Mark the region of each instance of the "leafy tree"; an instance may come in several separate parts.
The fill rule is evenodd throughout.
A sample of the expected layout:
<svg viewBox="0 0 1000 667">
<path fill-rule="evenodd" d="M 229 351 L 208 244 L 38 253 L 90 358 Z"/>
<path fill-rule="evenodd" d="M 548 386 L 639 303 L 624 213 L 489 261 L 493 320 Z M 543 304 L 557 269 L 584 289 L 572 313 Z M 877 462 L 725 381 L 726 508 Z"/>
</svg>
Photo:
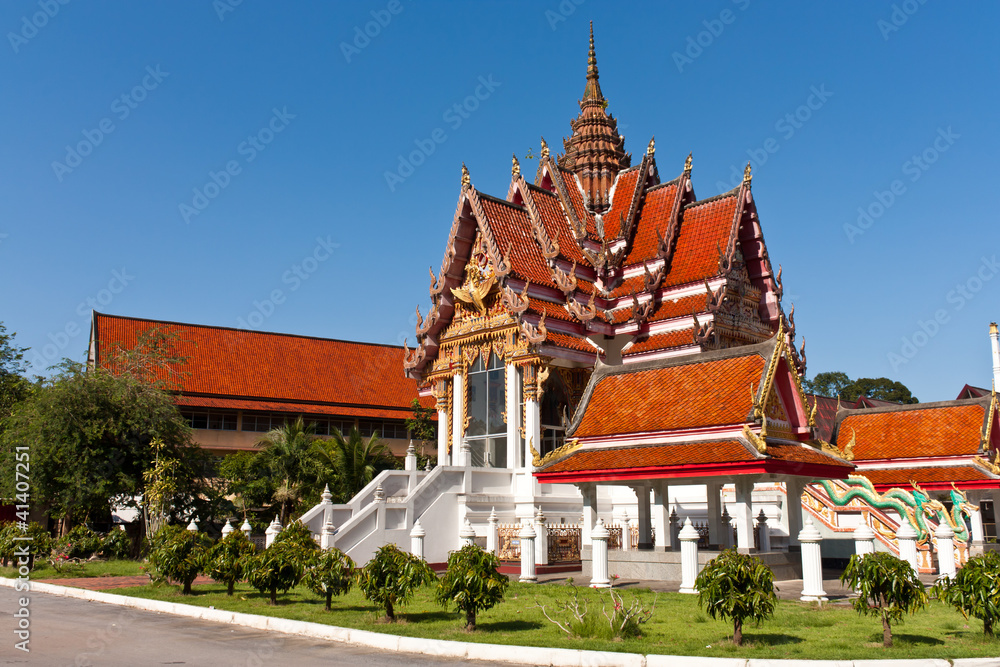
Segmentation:
<svg viewBox="0 0 1000 667">
<path fill-rule="evenodd" d="M 29 348 L 18 347 L 14 341 L 16 333 L 7 333 L 4 323 L 0 321 L 0 430 L 3 430 L 3 421 L 11 415 L 15 405 L 26 399 L 32 393 L 33 385 L 23 374 L 27 371 L 28 365 L 24 358 L 24 354 Z"/>
<path fill-rule="evenodd" d="M 321 460 L 333 473 L 334 483 L 331 487 L 342 502 L 346 502 L 370 483 L 379 470 L 393 468 L 395 461 L 386 445 L 375 434 L 366 440 L 355 427 L 346 438 L 340 430 L 334 430 L 332 438 L 316 441 L 315 450 Z"/>
<path fill-rule="evenodd" d="M 405 419 L 405 425 L 412 438 L 422 441 L 431 441 L 435 439 L 436 433 L 432 417 L 436 411 L 432 408 L 422 406 L 418 398 L 414 398 L 411 403 L 412 417 Z"/>
<path fill-rule="evenodd" d="M 224 457 L 219 464 L 218 473 L 224 484 L 222 493 L 235 498 L 235 506 L 245 518 L 253 508 L 269 510 L 276 488 L 263 453 L 241 451 Z"/>
<path fill-rule="evenodd" d="M 56 548 L 68 558 L 89 558 L 102 549 L 102 538 L 100 534 L 85 525 L 81 524 L 76 526 L 56 541 Z"/>
<path fill-rule="evenodd" d="M 889 401 L 902 404 L 911 404 L 920 402 L 917 398 L 913 396 L 910 390 L 900 382 L 881 377 L 882 378 L 860 378 L 844 389 L 841 396 L 844 400 L 854 401 L 862 396 L 878 400 Z"/>
<path fill-rule="evenodd" d="M 439 581 L 436 593 L 436 600 L 443 606 L 447 607 L 454 604 L 460 612 L 464 612 L 466 617 L 466 629 L 473 632 L 476 628 L 476 618 L 479 611 L 490 609 L 502 601 L 509 583 L 508 576 L 499 573 L 500 560 L 493 554 L 485 551 L 474 545 L 467 545 L 450 554 L 446 573 Z"/>
<path fill-rule="evenodd" d="M 250 561 L 255 554 L 255 547 L 242 531 L 235 530 L 216 543 L 208 553 L 206 569 L 213 580 L 227 584 L 227 595 L 233 596 L 235 584 L 245 578 Z"/>
<path fill-rule="evenodd" d="M 269 593 L 269 604 L 277 605 L 277 591 L 286 592 L 301 581 L 306 567 L 311 563 L 312 553 L 303 549 L 297 541 L 289 539 L 284 541 L 275 541 L 271 546 L 256 554 L 249 562 L 246 579 L 248 583 L 262 593 Z"/>
<path fill-rule="evenodd" d="M 319 547 L 313 536 L 311 531 L 302 521 L 294 521 L 280 532 L 275 539 L 275 543 L 287 542 L 292 543 L 307 553 L 319 552 Z"/>
<path fill-rule="evenodd" d="M 28 559 L 26 564 L 29 570 L 33 569 L 35 563 L 39 556 L 44 557 L 48 556 L 52 548 L 52 539 L 47 530 L 40 524 L 33 522 L 29 523 L 25 529 L 20 528 L 15 522 L 0 523 L 0 562 L 5 566 L 10 562 L 16 567 L 20 565 L 20 556 L 16 556 L 16 551 L 23 546 L 28 545 Z M 15 537 L 26 537 L 30 540 L 16 540 Z"/>
<path fill-rule="evenodd" d="M 418 587 L 430 583 L 437 577 L 425 561 L 413 555 L 403 552 L 394 544 L 389 543 L 379 548 L 372 559 L 358 572 L 358 584 L 366 598 L 385 611 L 385 621 L 390 622 L 395 621 L 395 606 L 407 603 Z"/>
<path fill-rule="evenodd" d="M 189 531 L 178 525 L 171 524 L 162 527 L 153 537 L 149 556 L 150 576 L 155 581 L 171 580 L 183 585 L 182 595 L 192 594 L 192 584 L 195 579 L 206 567 L 208 554 L 211 547 L 211 539 L 203 533 Z"/>
<path fill-rule="evenodd" d="M 853 381 L 846 373 L 840 372 L 825 372 L 817 374 L 812 380 L 807 380 L 803 382 L 804 388 L 807 392 L 822 396 L 834 397 L 841 396 L 841 392 L 847 387 L 851 385 Z"/>
<path fill-rule="evenodd" d="M 327 611 L 331 610 L 331 602 L 334 595 L 346 594 L 350 589 L 354 576 L 355 564 L 353 560 L 339 549 L 332 548 L 323 551 L 306 571 L 304 578 L 305 583 L 314 593 L 325 597 L 325 607 Z"/>
<path fill-rule="evenodd" d="M 752 620 L 759 626 L 762 622 L 773 615 L 777 599 L 774 590 L 772 572 L 759 558 L 728 549 L 707 564 L 695 581 L 695 586 L 699 593 L 699 604 L 704 606 L 712 618 L 733 619 L 733 642 L 738 646 L 742 645 L 742 628 L 745 620 Z"/>
<path fill-rule="evenodd" d="M 110 559 L 121 560 L 130 558 L 135 550 L 133 542 L 126 532 L 126 531 L 114 526 L 106 535 L 101 538 L 101 544 L 98 552 L 104 557 Z"/>
<path fill-rule="evenodd" d="M 861 556 L 853 554 L 840 579 L 857 593 L 858 597 L 852 599 L 852 604 L 857 612 L 862 615 L 880 616 L 883 626 L 883 647 L 892 647 L 891 623 L 901 621 L 906 613 L 913 614 L 927 605 L 928 597 L 923 585 L 909 563 L 883 551 Z"/>
<path fill-rule="evenodd" d="M 968 619 L 970 615 L 983 621 L 985 635 L 994 636 L 994 624 L 1000 619 L 1000 553 L 992 551 L 970 558 L 953 579 L 944 579 L 934 586 L 938 599 L 955 607 Z"/>
<path fill-rule="evenodd" d="M 280 480 L 279 486 L 275 491 L 273 497 L 281 506 L 280 521 L 285 524 L 290 513 L 302 495 L 304 486 L 315 478 L 318 470 L 315 458 L 313 443 L 317 440 L 313 424 L 306 425 L 301 415 L 293 423 L 285 422 L 281 427 L 271 430 L 260 439 L 256 445 L 262 449 L 263 461 L 270 471 L 275 480 Z"/>
</svg>

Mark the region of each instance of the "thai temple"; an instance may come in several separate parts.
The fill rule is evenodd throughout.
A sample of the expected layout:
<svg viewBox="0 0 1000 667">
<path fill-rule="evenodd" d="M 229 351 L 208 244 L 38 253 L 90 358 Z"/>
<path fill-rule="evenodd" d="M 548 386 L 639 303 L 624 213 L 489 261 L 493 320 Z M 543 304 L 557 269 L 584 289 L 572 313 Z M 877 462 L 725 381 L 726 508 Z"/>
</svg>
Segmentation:
<svg viewBox="0 0 1000 667">
<path fill-rule="evenodd" d="M 436 466 L 418 470 L 412 444 L 402 470 L 384 471 L 348 504 L 331 504 L 329 496 L 302 517 L 317 535 L 362 563 L 383 543 L 416 544 L 430 563 L 441 563 L 464 542 L 477 542 L 511 563 L 518 560 L 525 530 L 530 527 L 539 571 L 590 570 L 595 531 L 610 545 L 610 570 L 624 578 L 681 579 L 681 528 L 697 530 L 701 562 L 724 547 L 761 555 L 781 579 L 801 576 L 800 534 L 821 539 L 823 558 L 846 558 L 854 551 L 856 530 L 871 529 L 875 548 L 899 554 L 901 538 L 917 547 L 910 559 L 923 572 L 936 572 L 935 534 L 944 525 L 954 534 L 959 563 L 996 541 L 996 519 L 983 508 L 1000 503 L 1000 432 L 995 391 L 966 387 L 956 401 L 902 405 L 866 400 L 849 404 L 804 393 L 805 343 L 798 344 L 793 308 L 785 308 L 780 267 L 768 251 L 747 165 L 742 183 L 729 192 L 699 200 L 695 193 L 692 155 L 658 157 L 652 138 L 639 156 L 629 153 L 601 89 L 592 29 L 583 95 L 558 155 L 543 140 L 532 181 L 514 156 L 508 190 L 502 197 L 479 191 L 464 164 L 443 261 L 430 275 L 429 306 L 418 310 L 415 348 L 377 351 L 407 384 L 390 381 L 393 405 L 381 410 L 376 398 L 360 396 L 348 407 L 332 404 L 322 382 L 302 401 L 294 388 L 244 404 L 253 388 L 226 389 L 217 383 L 185 399 L 188 409 L 289 410 L 312 417 L 395 418 L 414 396 L 437 410 Z M 291 339 L 256 343 L 291 346 L 304 368 L 295 376 L 346 374 L 331 342 L 300 343 Z M 991 327 L 995 376 L 1000 376 L 997 325 Z M 95 335 L 92 350 L 111 343 Z"/>
</svg>

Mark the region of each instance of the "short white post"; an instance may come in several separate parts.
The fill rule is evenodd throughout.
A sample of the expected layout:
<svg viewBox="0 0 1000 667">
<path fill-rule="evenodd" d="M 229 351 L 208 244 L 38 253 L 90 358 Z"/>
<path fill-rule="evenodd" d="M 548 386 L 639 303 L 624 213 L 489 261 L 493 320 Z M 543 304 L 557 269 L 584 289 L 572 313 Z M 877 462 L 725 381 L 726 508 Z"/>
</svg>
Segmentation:
<svg viewBox="0 0 1000 667">
<path fill-rule="evenodd" d="M 488 519 L 487 538 L 487 542 L 486 551 L 496 554 L 498 549 L 498 522 L 499 520 L 494 508 L 492 508 L 491 513 Z"/>
<path fill-rule="evenodd" d="M 251 524 L 250 526 L 249 522 L 246 518 L 240 528 L 240 529 L 245 535 L 248 539 L 251 537 L 252 529 Z"/>
<path fill-rule="evenodd" d="M 199 529 L 198 528 L 197 521 L 194 517 L 187 526 L 187 530 L 193 533 L 197 533 Z"/>
<path fill-rule="evenodd" d="M 867 523 L 863 523 L 857 527 L 853 533 L 853 537 L 855 541 L 855 546 L 856 554 L 860 556 L 875 553 L 874 539 L 875 541 L 875 533 Z"/>
<path fill-rule="evenodd" d="M 726 507 L 723 507 L 721 518 L 722 537 L 721 544 L 723 550 L 728 549 L 733 547 L 733 530 L 731 522 L 731 518 Z"/>
<path fill-rule="evenodd" d="M 620 520 L 622 530 L 621 551 L 629 551 L 632 549 L 631 542 L 631 534 L 632 522 L 626 513 Z"/>
<path fill-rule="evenodd" d="M 826 594 L 823 588 L 822 571 L 821 546 L 822 536 L 814 525 L 811 518 L 807 517 L 803 528 L 798 536 L 801 547 L 803 578 L 803 588 L 800 600 L 804 602 L 811 602 L 815 601 L 822 602 L 827 600 Z"/>
<path fill-rule="evenodd" d="M 226 523 L 221 532 L 222 534 L 222 538 L 225 539 L 230 534 L 236 530 L 231 524 L 231 520 L 227 519 Z"/>
<path fill-rule="evenodd" d="M 332 505 L 332 495 L 329 489 L 329 485 L 325 485 L 324 490 L 321 495 L 321 505 Z"/>
<path fill-rule="evenodd" d="M 476 532 L 468 518 L 467 517 L 459 533 L 460 541 L 462 546 L 475 545 Z"/>
<path fill-rule="evenodd" d="M 411 543 L 411 554 L 422 559 L 424 558 L 424 540 L 426 533 L 421 524 L 419 519 L 417 519 L 410 533 Z"/>
<path fill-rule="evenodd" d="M 758 552 L 766 552 L 770 551 L 770 543 L 769 528 L 767 524 L 767 518 L 764 511 L 762 507 L 757 518 L 758 538 Z"/>
<path fill-rule="evenodd" d="M 935 532 L 936 546 L 938 554 L 939 568 L 939 578 L 954 578 L 956 574 L 955 549 L 954 546 L 954 532 L 946 522 L 942 520 Z"/>
<path fill-rule="evenodd" d="M 334 536 L 336 532 L 336 528 L 331 519 L 327 519 L 321 527 L 320 540 L 321 549 L 328 550 L 334 546 Z"/>
<path fill-rule="evenodd" d="M 546 518 L 540 506 L 534 516 L 536 537 L 535 541 L 536 561 L 536 565 L 546 565 L 548 560 L 548 533 L 546 523 Z"/>
<path fill-rule="evenodd" d="M 520 559 L 521 569 L 519 581 L 529 583 L 535 583 L 537 580 L 535 560 L 535 551 L 534 542 L 536 535 L 530 520 L 524 522 L 519 534 L 520 544 Z"/>
<path fill-rule="evenodd" d="M 282 525 L 279 520 L 277 515 L 265 531 L 265 548 L 270 547 L 273 542 L 282 529 Z"/>
<path fill-rule="evenodd" d="M 611 584 L 608 561 L 608 541 L 610 534 L 601 518 L 599 518 L 591 533 L 592 545 L 592 579 L 589 586 L 596 588 L 609 588 Z"/>
<path fill-rule="evenodd" d="M 695 586 L 698 570 L 698 546 L 699 534 L 692 524 L 688 516 L 678 536 L 681 546 L 681 565 L 682 579 L 679 592 L 689 594 L 697 593 Z"/>
<path fill-rule="evenodd" d="M 404 460 L 404 471 L 416 471 L 417 467 L 417 460 L 415 452 L 415 448 L 412 439 L 410 439 Z"/>
<path fill-rule="evenodd" d="M 383 487 L 381 482 L 379 482 L 374 490 L 373 501 L 377 503 L 385 502 L 385 496 Z"/>
<path fill-rule="evenodd" d="M 917 549 L 916 545 L 917 533 L 909 523 L 905 517 L 902 517 L 902 522 L 896 532 L 896 536 L 898 544 L 899 558 L 909 563 L 913 569 L 914 573 L 919 573 Z"/>
</svg>

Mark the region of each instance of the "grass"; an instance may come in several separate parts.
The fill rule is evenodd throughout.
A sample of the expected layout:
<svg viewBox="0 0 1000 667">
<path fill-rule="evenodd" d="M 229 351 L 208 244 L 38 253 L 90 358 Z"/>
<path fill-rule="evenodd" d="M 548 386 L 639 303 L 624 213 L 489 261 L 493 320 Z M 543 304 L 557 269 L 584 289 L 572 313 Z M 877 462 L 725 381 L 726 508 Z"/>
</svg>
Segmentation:
<svg viewBox="0 0 1000 667">
<path fill-rule="evenodd" d="M 535 603 L 545 604 L 549 608 L 568 598 L 568 589 L 560 585 L 531 585 L 512 583 L 505 601 L 500 606 L 480 614 L 476 633 L 463 631 L 464 620 L 456 611 L 446 611 L 432 600 L 432 588 L 421 589 L 410 604 L 397 610 L 397 624 L 381 623 L 382 614 L 356 591 L 335 599 L 332 612 L 325 612 L 320 598 L 301 586 L 280 597 L 278 606 L 268 606 L 266 597 L 245 585 L 238 586 L 234 598 L 226 596 L 224 585 L 196 585 L 194 595 L 182 596 L 176 586 L 144 586 L 113 591 L 120 594 L 369 630 L 406 636 L 515 645 L 527 645 L 622 652 L 750 658 L 841 659 L 891 659 L 989 657 L 1000 655 L 1000 641 L 983 636 L 981 621 L 964 619 L 958 612 L 937 602 L 893 628 L 894 647 L 883 650 L 881 625 L 877 618 L 862 618 L 846 603 L 819 606 L 780 600 L 774 617 L 760 627 L 744 626 L 744 647 L 736 647 L 731 641 L 732 623 L 710 619 L 697 605 L 697 596 L 658 593 L 654 618 L 642 628 L 642 638 L 615 641 L 568 637 L 545 619 Z M 608 593 L 580 588 L 581 599 L 587 599 L 597 614 Z M 653 592 L 626 590 L 626 602 L 635 593 L 648 605 L 653 601 Z"/>
<path fill-rule="evenodd" d="M 122 576 L 142 575 L 141 562 L 125 560 L 112 560 L 110 561 L 93 561 L 80 564 L 63 566 L 62 571 L 58 572 L 47 563 L 40 563 L 31 571 L 30 579 L 35 580 Z M 14 567 L 0 567 L 0 577 L 13 578 L 19 577 Z"/>
</svg>

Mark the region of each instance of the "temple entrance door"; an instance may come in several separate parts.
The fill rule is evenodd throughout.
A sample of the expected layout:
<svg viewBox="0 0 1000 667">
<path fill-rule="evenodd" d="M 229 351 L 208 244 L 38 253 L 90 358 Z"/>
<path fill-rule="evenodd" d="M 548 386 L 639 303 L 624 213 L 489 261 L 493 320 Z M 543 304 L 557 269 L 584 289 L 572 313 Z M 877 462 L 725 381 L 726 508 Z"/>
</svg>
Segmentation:
<svg viewBox="0 0 1000 667">
<path fill-rule="evenodd" d="M 478 356 L 468 373 L 468 423 L 465 440 L 468 447 L 471 466 L 478 467 L 507 467 L 506 424 L 503 416 L 505 408 L 505 366 L 496 354 L 491 354 L 487 362 Z"/>
</svg>

